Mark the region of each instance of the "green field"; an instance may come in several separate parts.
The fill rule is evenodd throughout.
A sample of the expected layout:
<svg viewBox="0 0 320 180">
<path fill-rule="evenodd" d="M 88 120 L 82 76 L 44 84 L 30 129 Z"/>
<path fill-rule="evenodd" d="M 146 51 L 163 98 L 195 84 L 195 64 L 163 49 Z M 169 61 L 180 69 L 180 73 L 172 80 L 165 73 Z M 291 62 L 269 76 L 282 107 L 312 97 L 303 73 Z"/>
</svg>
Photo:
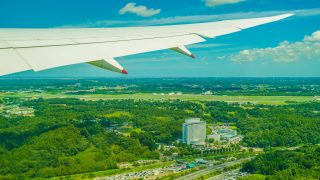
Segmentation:
<svg viewBox="0 0 320 180">
<path fill-rule="evenodd" d="M 249 102 L 259 104 L 265 104 L 280 105 L 287 104 L 287 101 L 296 102 L 319 101 L 319 97 L 309 96 L 223 96 L 205 95 L 189 94 L 177 95 L 173 95 L 163 94 L 165 95 L 148 93 L 124 94 L 114 95 L 100 94 L 78 95 L 60 94 L 38 93 L 26 93 L 1 93 L 0 98 L 9 97 L 34 98 L 40 98 L 38 97 L 47 98 L 77 98 L 85 100 L 103 100 L 124 99 L 147 100 L 173 100 L 178 99 L 188 101 L 214 101 L 237 102 Z"/>
</svg>

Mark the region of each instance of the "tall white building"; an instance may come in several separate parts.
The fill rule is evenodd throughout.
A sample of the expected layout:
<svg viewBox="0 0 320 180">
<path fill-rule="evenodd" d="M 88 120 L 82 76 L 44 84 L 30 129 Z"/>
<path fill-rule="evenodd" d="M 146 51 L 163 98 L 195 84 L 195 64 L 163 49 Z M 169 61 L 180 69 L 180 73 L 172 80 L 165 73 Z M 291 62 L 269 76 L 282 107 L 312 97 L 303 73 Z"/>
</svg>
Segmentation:
<svg viewBox="0 0 320 180">
<path fill-rule="evenodd" d="M 182 142 L 184 143 L 194 145 L 203 145 L 205 144 L 206 134 L 206 123 L 201 121 L 200 122 L 200 118 L 189 118 L 191 119 L 186 119 L 185 124 L 184 122 L 183 127 Z"/>
</svg>

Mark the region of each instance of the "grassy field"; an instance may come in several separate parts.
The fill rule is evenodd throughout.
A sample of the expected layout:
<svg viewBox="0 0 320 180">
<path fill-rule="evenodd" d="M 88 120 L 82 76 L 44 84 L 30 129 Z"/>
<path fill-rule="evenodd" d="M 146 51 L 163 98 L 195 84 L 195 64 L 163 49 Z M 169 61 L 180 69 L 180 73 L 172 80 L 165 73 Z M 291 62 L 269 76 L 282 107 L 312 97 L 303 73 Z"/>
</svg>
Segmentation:
<svg viewBox="0 0 320 180">
<path fill-rule="evenodd" d="M 319 98 L 312 96 L 222 96 L 204 95 L 190 94 L 176 95 L 172 95 L 164 94 L 166 95 L 147 93 L 125 94 L 114 95 L 100 94 L 78 95 L 60 94 L 38 93 L 1 93 L 0 98 L 7 97 L 13 97 L 36 98 L 40 98 L 38 97 L 47 98 L 77 98 L 85 100 L 99 100 L 124 99 L 147 100 L 163 100 L 172 99 L 170 100 L 178 99 L 188 101 L 214 101 L 237 102 L 249 102 L 259 104 L 263 104 L 282 105 L 289 101 L 300 102 L 312 101 L 319 100 Z"/>
</svg>

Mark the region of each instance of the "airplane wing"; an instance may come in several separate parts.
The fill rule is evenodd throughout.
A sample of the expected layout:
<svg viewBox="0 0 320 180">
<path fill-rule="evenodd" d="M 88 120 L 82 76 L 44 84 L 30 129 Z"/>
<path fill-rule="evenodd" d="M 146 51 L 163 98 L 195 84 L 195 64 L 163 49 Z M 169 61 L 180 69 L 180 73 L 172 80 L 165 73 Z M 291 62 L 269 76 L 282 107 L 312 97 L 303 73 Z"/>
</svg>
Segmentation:
<svg viewBox="0 0 320 180">
<path fill-rule="evenodd" d="M 4 75 L 29 70 L 38 71 L 52 68 L 62 66 L 81 63 L 86 63 L 116 72 L 127 73 L 126 70 L 113 58 L 165 49 L 170 49 L 189 56 L 194 57 L 184 46 L 202 42 L 207 38 L 211 38 L 240 31 L 244 29 L 280 20 L 293 15 L 294 14 L 285 14 L 283 15 L 260 18 L 233 20 L 229 20 L 214 22 L 193 24 L 164 26 L 138 27 L 116 28 L 89 28 L 67 29 L 0 29 L 0 75 Z"/>
</svg>

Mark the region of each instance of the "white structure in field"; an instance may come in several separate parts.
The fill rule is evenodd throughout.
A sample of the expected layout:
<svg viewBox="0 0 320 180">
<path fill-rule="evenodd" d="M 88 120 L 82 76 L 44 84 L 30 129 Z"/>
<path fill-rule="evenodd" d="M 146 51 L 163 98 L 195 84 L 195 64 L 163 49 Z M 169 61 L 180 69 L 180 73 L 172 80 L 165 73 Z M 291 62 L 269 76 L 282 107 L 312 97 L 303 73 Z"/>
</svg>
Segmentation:
<svg viewBox="0 0 320 180">
<path fill-rule="evenodd" d="M 187 144 L 196 145 L 203 145 L 205 144 L 206 134 L 206 123 L 201 121 L 200 122 L 200 118 L 189 118 L 191 119 L 187 119 L 183 125 L 183 133 L 182 142 Z"/>
</svg>

